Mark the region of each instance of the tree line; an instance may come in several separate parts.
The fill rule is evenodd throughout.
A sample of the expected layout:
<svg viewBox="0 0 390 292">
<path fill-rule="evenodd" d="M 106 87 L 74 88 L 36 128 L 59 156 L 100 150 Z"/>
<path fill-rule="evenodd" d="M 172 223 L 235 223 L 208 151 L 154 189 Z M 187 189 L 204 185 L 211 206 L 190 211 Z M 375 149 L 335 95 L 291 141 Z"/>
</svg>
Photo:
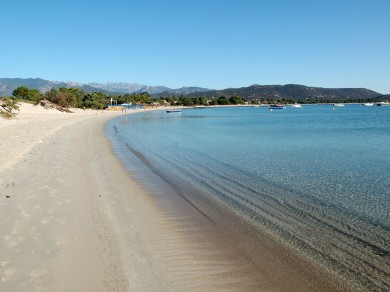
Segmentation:
<svg viewBox="0 0 390 292">
<path fill-rule="evenodd" d="M 43 93 L 36 89 L 30 89 L 24 86 L 20 86 L 12 92 L 12 96 L 17 99 L 20 99 L 34 102 L 38 102 L 45 99 L 58 105 L 63 107 L 70 108 L 68 107 L 80 108 L 103 109 L 107 104 L 110 97 L 101 92 L 97 92 L 89 93 L 81 89 L 77 88 L 68 88 L 62 87 L 57 89 L 53 88 L 47 92 Z"/>
<path fill-rule="evenodd" d="M 118 95 L 112 94 L 106 94 L 102 92 L 94 92 L 90 93 L 76 87 L 68 88 L 69 87 L 54 88 L 42 94 L 38 89 L 30 89 L 24 86 L 20 86 L 12 92 L 13 98 L 21 99 L 36 102 L 45 99 L 66 108 L 73 107 L 80 108 L 103 109 L 113 101 L 116 104 L 130 104 L 137 105 L 154 104 L 176 106 L 191 106 L 230 105 L 239 105 L 247 103 L 254 104 L 270 104 L 275 103 L 288 104 L 299 103 L 303 104 L 312 103 L 327 103 L 348 102 L 352 103 L 381 101 L 384 97 L 370 98 L 348 98 L 350 99 L 308 98 L 295 99 L 289 98 L 280 98 L 276 99 L 268 98 L 267 99 L 253 98 L 248 102 L 245 98 L 238 96 L 224 97 L 226 96 L 214 97 L 206 97 L 204 96 L 190 97 L 182 95 L 178 96 L 173 95 L 165 97 L 152 97 L 147 92 L 139 93 Z"/>
<path fill-rule="evenodd" d="M 38 89 L 30 89 L 24 86 L 20 86 L 11 93 L 13 98 L 36 102 L 45 99 L 50 101 L 63 107 L 70 108 L 68 107 L 80 108 L 103 109 L 113 101 L 116 104 L 132 104 L 136 105 L 155 104 L 177 106 L 191 106 L 202 105 L 206 106 L 211 105 L 236 105 L 245 103 L 245 99 L 238 96 L 234 96 L 229 98 L 224 97 L 214 98 L 207 98 L 203 96 L 195 97 L 191 98 L 183 96 L 173 96 L 153 98 L 146 92 L 142 93 L 126 94 L 122 95 L 106 94 L 102 92 L 95 92 L 89 93 L 79 88 L 73 87 L 72 88 L 62 87 L 58 89 L 54 88 L 42 94 Z"/>
</svg>

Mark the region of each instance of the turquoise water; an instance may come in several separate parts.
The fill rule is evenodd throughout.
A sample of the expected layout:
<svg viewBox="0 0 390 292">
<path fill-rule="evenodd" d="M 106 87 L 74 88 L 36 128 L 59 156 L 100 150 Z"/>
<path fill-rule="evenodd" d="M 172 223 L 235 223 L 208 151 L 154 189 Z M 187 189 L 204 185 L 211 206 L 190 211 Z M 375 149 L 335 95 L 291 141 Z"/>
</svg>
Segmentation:
<svg viewBox="0 0 390 292">
<path fill-rule="evenodd" d="M 254 225 L 325 268 L 363 290 L 390 290 L 390 107 L 364 107 L 356 104 L 333 109 L 327 105 L 310 105 L 302 109 L 292 108 L 270 111 L 266 108 L 255 108 L 247 107 L 187 109 L 179 113 L 167 113 L 163 111 L 148 112 L 120 117 L 107 124 L 107 133 L 113 143 L 125 145 L 129 155 L 135 154 L 151 169 L 177 190 L 184 197 L 207 214 L 213 210 L 199 203 L 200 198 L 209 198 Z"/>
</svg>

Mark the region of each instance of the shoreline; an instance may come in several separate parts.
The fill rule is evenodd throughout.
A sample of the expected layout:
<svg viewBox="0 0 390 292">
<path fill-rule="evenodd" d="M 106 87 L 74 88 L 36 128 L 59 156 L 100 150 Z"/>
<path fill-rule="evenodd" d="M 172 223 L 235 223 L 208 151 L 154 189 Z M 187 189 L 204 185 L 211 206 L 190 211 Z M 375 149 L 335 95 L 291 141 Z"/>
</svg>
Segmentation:
<svg viewBox="0 0 390 292">
<path fill-rule="evenodd" d="M 243 255 L 231 241 L 229 236 L 223 235 L 210 218 L 202 214 L 168 186 L 157 183 L 154 194 L 147 191 L 153 186 L 151 181 L 138 182 L 123 166 L 115 155 L 111 145 L 103 133 L 107 121 L 122 114 L 81 113 L 77 115 L 53 112 L 51 117 L 38 118 L 36 112 L 29 118 L 21 116 L 19 121 L 1 121 L 0 128 L 2 137 L 13 137 L 0 143 L 0 149 L 11 154 L 0 162 L 0 211 L 3 216 L 0 225 L 0 281 L 5 290 L 46 291 L 68 290 L 81 291 L 184 291 L 204 291 L 208 289 L 215 291 L 312 291 L 316 286 L 304 286 L 308 279 L 298 277 L 292 284 L 291 279 L 300 275 L 288 268 L 277 266 L 284 264 L 280 260 L 275 264 L 261 266 Z M 136 165 L 134 171 L 142 177 L 144 169 Z M 266 254 L 269 264 L 278 255 Z M 263 240 L 264 248 L 272 248 L 267 242 Z M 260 256 L 257 251 L 253 256 Z"/>
<path fill-rule="evenodd" d="M 238 267 L 250 263 L 252 267 L 247 276 L 259 285 L 256 289 L 251 290 L 247 288 L 242 291 L 349 291 L 349 287 L 334 275 L 326 273 L 319 267 L 299 253 L 265 232 L 260 230 L 230 210 L 211 198 L 197 196 L 196 200 L 188 200 L 185 195 L 179 193 L 163 179 L 144 165 L 136 153 L 132 153 L 128 147 L 119 142 L 113 142 L 115 155 L 121 158 L 123 164 L 139 184 L 143 186 L 150 195 L 167 214 L 176 221 L 191 227 L 200 217 L 207 218 L 208 224 L 198 222 L 197 224 L 203 232 L 207 233 L 208 241 L 212 242 L 208 250 L 209 254 L 221 247 L 230 246 L 231 250 L 225 254 L 233 253 L 237 255 L 234 265 Z M 193 212 L 198 213 L 190 218 L 177 216 L 178 209 L 187 214 Z M 111 141 L 115 141 L 116 130 L 108 135 Z M 245 280 L 236 278 L 237 282 L 245 283 Z M 110 127 L 117 127 L 110 123 Z M 190 187 L 186 192 L 191 192 Z M 207 251 L 198 251 L 202 253 Z"/>
</svg>

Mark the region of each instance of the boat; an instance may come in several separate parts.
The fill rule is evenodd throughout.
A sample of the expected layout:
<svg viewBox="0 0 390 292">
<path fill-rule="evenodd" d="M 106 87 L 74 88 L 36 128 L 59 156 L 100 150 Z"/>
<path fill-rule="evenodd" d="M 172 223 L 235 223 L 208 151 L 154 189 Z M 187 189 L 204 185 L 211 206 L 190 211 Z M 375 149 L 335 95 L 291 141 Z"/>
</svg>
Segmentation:
<svg viewBox="0 0 390 292">
<path fill-rule="evenodd" d="M 342 103 L 336 103 L 332 105 L 335 107 L 342 107 L 346 106 Z"/>
<path fill-rule="evenodd" d="M 284 106 L 282 105 L 273 104 L 269 106 L 268 109 L 272 110 L 275 109 L 284 109 Z"/>
<path fill-rule="evenodd" d="M 291 107 L 296 108 L 301 108 L 303 107 L 299 104 L 292 104 Z"/>
<path fill-rule="evenodd" d="M 372 106 L 375 104 L 373 103 L 364 103 L 361 105 L 365 106 L 369 106 L 367 107 Z"/>
<path fill-rule="evenodd" d="M 379 102 L 378 101 L 377 106 L 390 106 L 390 102 L 388 101 L 381 101 L 383 102 Z"/>
<path fill-rule="evenodd" d="M 166 112 L 169 113 L 181 113 L 182 110 L 180 109 L 167 109 Z"/>
</svg>

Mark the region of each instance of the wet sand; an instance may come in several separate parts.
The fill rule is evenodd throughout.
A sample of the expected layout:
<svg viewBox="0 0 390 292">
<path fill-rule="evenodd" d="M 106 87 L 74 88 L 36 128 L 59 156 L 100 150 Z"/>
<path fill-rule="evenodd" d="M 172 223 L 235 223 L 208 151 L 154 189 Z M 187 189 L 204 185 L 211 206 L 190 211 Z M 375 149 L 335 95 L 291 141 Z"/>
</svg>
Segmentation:
<svg viewBox="0 0 390 292">
<path fill-rule="evenodd" d="M 105 122 L 121 113 L 110 114 L 94 112 L 80 116 L 53 112 L 49 118 L 43 113 L 26 118 L 21 115 L 18 121 L 0 121 L 0 148 L 2 156 L 0 163 L 0 291 L 7 291 L 327 291 L 344 290 L 343 286 L 334 286 L 330 278 L 295 255 L 289 253 L 262 234 L 245 228 L 245 222 L 235 221 L 225 210 L 215 207 L 216 217 L 206 217 L 157 177 L 141 182 L 133 178 L 138 175 L 147 178 L 147 171 L 139 165 L 130 171 L 124 167 L 114 154 L 111 146 L 103 133 Z M 231 229 L 222 229 L 217 220 L 231 220 Z"/>
</svg>

